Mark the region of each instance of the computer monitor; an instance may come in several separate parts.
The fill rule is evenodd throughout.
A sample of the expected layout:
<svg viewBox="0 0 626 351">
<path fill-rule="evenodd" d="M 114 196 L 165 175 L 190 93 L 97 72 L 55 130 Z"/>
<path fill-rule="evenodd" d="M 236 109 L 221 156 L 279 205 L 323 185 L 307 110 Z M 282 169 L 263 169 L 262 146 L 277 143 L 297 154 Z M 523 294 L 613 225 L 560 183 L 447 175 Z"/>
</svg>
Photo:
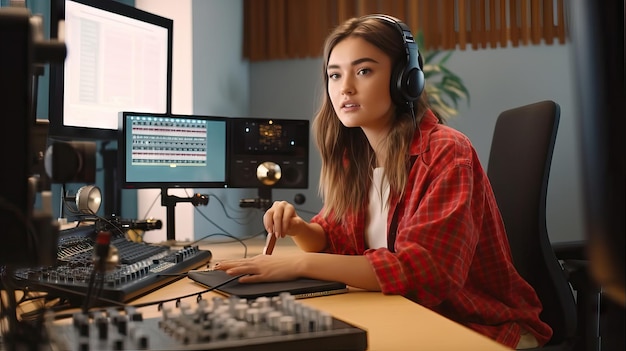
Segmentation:
<svg viewBox="0 0 626 351">
<path fill-rule="evenodd" d="M 308 188 L 309 126 L 309 120 L 264 118 L 254 117 L 244 117 L 242 118 L 231 118 L 229 126 L 229 187 L 240 188 L 257 188 L 267 186 L 274 188 Z"/>
<path fill-rule="evenodd" d="M 227 186 L 227 118 L 214 116 L 160 114 L 124 111 L 120 113 L 120 133 L 118 141 L 118 172 L 122 188 L 130 189 L 149 188 L 222 188 Z"/>
<path fill-rule="evenodd" d="M 50 94 L 49 105 L 50 137 L 58 139 L 85 140 L 116 140 L 118 124 L 118 113 L 124 111 L 141 111 L 155 113 L 169 113 L 171 109 L 172 53 L 173 24 L 172 20 L 112 0 L 52 0 L 51 11 L 51 36 L 59 36 L 67 45 L 67 55 L 64 65 L 50 65 Z M 57 25 L 59 18 L 64 18 L 64 25 Z"/>
</svg>

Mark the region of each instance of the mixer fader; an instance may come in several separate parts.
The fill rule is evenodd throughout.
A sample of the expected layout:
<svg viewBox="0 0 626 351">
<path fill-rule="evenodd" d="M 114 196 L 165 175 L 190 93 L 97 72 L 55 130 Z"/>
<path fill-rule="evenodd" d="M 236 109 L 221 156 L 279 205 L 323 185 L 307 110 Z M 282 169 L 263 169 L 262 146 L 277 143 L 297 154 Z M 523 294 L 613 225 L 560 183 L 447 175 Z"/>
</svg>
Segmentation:
<svg viewBox="0 0 626 351">
<path fill-rule="evenodd" d="M 74 315 L 72 324 L 46 323 L 52 349 L 85 351 L 90 350 L 270 350 L 367 350 L 367 335 L 366 331 L 336 318 L 325 312 L 308 306 L 287 293 L 274 297 L 260 297 L 253 300 L 217 297 L 210 299 L 199 299 L 191 303 L 181 301 L 160 306 L 161 318 L 144 319 L 133 306 L 121 310 L 113 308 L 87 314 L 79 313 Z"/>
</svg>

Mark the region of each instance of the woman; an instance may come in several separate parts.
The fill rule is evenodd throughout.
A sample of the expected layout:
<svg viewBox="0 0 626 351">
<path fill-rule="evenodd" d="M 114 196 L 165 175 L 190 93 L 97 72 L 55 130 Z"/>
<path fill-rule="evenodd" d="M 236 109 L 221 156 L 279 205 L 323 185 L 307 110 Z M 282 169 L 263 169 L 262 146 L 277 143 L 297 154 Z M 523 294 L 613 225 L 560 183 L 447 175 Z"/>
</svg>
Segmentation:
<svg viewBox="0 0 626 351">
<path fill-rule="evenodd" d="M 344 282 L 348 285 L 387 294 L 399 294 L 511 347 L 530 347 L 545 344 L 553 334 L 550 327 L 539 319 L 541 304 L 531 286 L 520 277 L 513 265 L 505 231 L 489 181 L 468 138 L 444 124 L 429 110 L 425 94 L 421 94 L 421 71 L 414 69 L 417 48 L 400 34 L 408 27 L 401 22 L 384 15 L 372 15 L 348 20 L 329 34 L 324 47 L 326 93 L 312 126 L 322 158 L 320 186 L 325 208 L 308 223 L 296 214 L 295 207 L 284 201 L 274 203 L 264 216 L 264 227 L 278 238 L 290 236 L 304 252 L 293 256 L 272 256 L 262 255 L 247 259 L 220 262 L 216 268 L 233 275 L 249 274 L 240 278 L 241 282 L 277 281 L 303 277 Z"/>
</svg>

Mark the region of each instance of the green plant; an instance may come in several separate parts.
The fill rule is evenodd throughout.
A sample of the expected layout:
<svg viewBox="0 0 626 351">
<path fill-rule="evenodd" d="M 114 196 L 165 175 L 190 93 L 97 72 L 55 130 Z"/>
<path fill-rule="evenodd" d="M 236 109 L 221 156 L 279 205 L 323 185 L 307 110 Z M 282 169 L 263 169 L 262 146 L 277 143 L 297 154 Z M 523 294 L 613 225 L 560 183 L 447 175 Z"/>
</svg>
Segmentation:
<svg viewBox="0 0 626 351">
<path fill-rule="evenodd" d="M 433 112 L 445 120 L 458 115 L 458 105 L 460 101 L 465 100 L 469 106 L 470 95 L 463 81 L 458 75 L 451 71 L 446 67 L 446 63 L 453 53 L 453 51 L 442 51 L 440 50 L 426 51 L 421 50 L 424 65 L 423 70 L 426 83 L 424 88 Z M 423 42 L 423 36 L 420 31 L 417 36 L 418 47 L 424 47 Z"/>
</svg>

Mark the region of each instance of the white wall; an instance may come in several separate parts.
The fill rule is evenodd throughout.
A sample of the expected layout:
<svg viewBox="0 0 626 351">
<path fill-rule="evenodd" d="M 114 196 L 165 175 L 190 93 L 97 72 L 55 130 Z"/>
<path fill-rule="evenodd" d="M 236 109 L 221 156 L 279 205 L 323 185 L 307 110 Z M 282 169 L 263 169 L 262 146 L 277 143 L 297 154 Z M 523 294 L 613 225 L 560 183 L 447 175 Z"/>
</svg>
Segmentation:
<svg viewBox="0 0 626 351">
<path fill-rule="evenodd" d="M 194 63 L 193 67 L 194 77 L 193 87 L 194 101 L 194 113 L 199 114 L 232 117 L 247 117 L 249 113 L 249 63 L 243 59 L 242 51 L 243 43 L 243 2 L 228 0 L 195 0 L 193 7 Z M 194 219 L 195 240 L 211 235 L 210 241 L 220 241 L 229 240 L 226 235 L 244 238 L 259 234 L 263 229 L 260 209 L 239 209 L 239 199 L 257 197 L 256 189 L 195 189 L 196 192 L 212 195 L 208 205 L 196 208 Z"/>
<path fill-rule="evenodd" d="M 240 0 L 136 0 L 136 7 L 174 20 L 173 80 L 172 85 L 172 112 L 176 114 L 189 114 L 235 116 L 248 115 L 248 64 L 242 58 L 243 5 Z M 208 206 L 195 208 L 189 202 L 179 203 L 175 208 L 176 230 L 176 240 L 195 240 L 211 232 L 218 232 L 224 229 L 240 236 L 250 233 L 247 229 L 227 218 L 218 202 L 212 197 Z M 156 218 L 164 221 L 164 229 L 146 232 L 144 239 L 148 242 L 158 242 L 166 239 L 166 209 L 160 205 L 160 189 L 138 191 L 137 218 Z M 169 194 L 185 197 L 197 192 L 214 194 L 228 206 L 235 207 L 231 212 L 232 216 L 241 216 L 252 217 L 246 212 L 232 214 L 237 208 L 240 197 L 248 194 L 241 190 L 176 189 L 169 190 Z M 222 229 L 215 229 L 197 210 L 217 224 Z M 251 213 L 255 224 L 261 222 Z"/>
<path fill-rule="evenodd" d="M 546 45 L 509 48 L 457 51 L 448 62 L 448 67 L 462 77 L 471 94 L 470 106 L 461 104 L 459 116 L 449 124 L 469 136 L 475 145 L 482 163 L 486 167 L 489 154 L 489 149 L 496 118 L 501 111 L 541 100 L 552 99 L 561 105 L 561 119 L 553 159 L 548 192 L 548 228 L 552 241 L 562 241 L 579 240 L 583 239 L 579 160 L 575 123 L 570 54 L 570 44 L 564 45 Z M 286 118 L 312 118 L 316 109 L 321 87 L 321 59 L 275 61 L 256 63 L 250 65 L 250 111 L 255 114 Z M 320 162 L 316 149 L 311 145 L 312 154 L 310 166 L 310 188 L 305 192 L 308 200 L 301 208 L 314 211 L 320 210 L 321 202 L 317 195 L 318 173 Z M 284 199 L 292 200 L 292 193 L 284 193 Z"/>
<path fill-rule="evenodd" d="M 172 113 L 189 114 L 193 113 L 193 63 L 191 54 L 193 49 L 191 17 L 192 13 L 192 0 L 178 0 L 175 7 L 171 0 L 136 0 L 136 7 L 155 14 L 174 20 L 173 35 L 172 104 Z M 154 218 L 163 220 L 163 229 L 147 231 L 143 239 L 149 242 L 159 242 L 166 239 L 166 208 L 160 205 L 160 189 L 144 189 L 137 191 L 137 219 Z M 176 206 L 176 224 L 175 229 L 178 241 L 192 239 L 193 228 L 192 224 L 193 212 L 180 210 L 180 206 Z M 185 196 L 183 189 L 169 190 L 170 195 Z"/>
<path fill-rule="evenodd" d="M 514 107 L 546 99 L 554 100 L 561 106 L 561 117 L 553 157 L 548 188 L 547 209 L 547 225 L 551 240 L 557 242 L 584 239 L 582 203 L 580 147 L 578 137 L 574 80 L 572 75 L 573 63 L 570 59 L 571 44 L 562 45 L 544 45 L 491 50 L 459 51 L 450 58 L 450 68 L 462 75 L 472 96 L 470 107 L 462 106 L 459 117 L 451 124 L 470 137 L 478 150 L 482 163 L 486 167 L 489 155 L 491 137 L 497 116 L 501 111 Z"/>
</svg>

